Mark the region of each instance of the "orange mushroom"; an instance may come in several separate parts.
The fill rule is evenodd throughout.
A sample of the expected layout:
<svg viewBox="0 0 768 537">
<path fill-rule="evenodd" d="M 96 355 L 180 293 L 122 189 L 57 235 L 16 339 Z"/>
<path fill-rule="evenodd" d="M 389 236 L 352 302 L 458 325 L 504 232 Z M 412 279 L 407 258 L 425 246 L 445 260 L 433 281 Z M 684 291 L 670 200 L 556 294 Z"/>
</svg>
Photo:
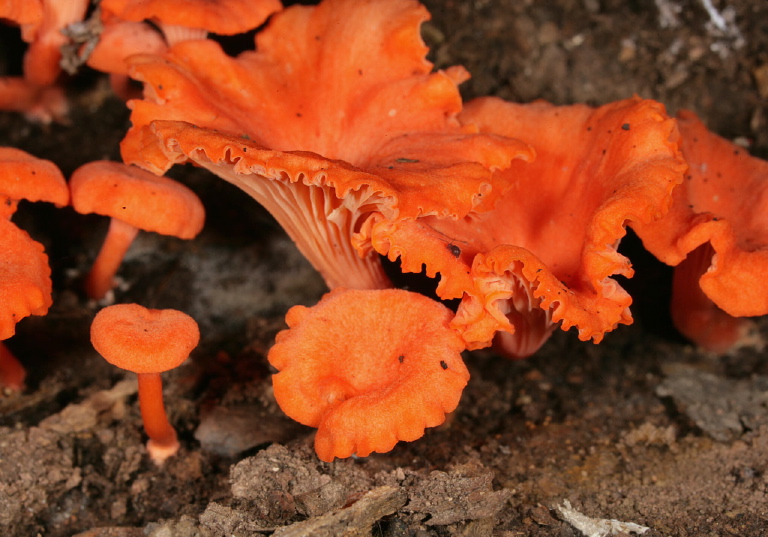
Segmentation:
<svg viewBox="0 0 768 537">
<path fill-rule="evenodd" d="M 314 447 L 320 459 L 329 462 L 335 457 L 366 456 L 373 452 L 388 452 L 399 441 L 413 441 L 423 436 L 425 428 L 440 425 L 457 406 L 470 375 L 461 358 L 464 342 L 449 325 L 453 313 L 444 306 L 426 297 L 403 290 L 351 290 L 339 288 L 327 294 L 314 307 L 294 306 L 286 315 L 289 329 L 279 332 L 267 358 L 278 371 L 273 377 L 274 392 L 278 403 L 287 415 L 303 424 L 318 428 Z"/>
<path fill-rule="evenodd" d="M 121 145 L 124 160 L 160 174 L 176 163 L 194 162 L 248 192 L 274 215 L 330 287 L 379 288 L 390 286 L 377 254 L 359 255 L 351 245 L 351 238 L 374 212 L 396 219 L 431 214 L 461 218 L 480 205 L 490 207 L 503 191 L 493 171 L 507 167 L 512 159 L 532 157 L 526 144 L 492 135 L 482 135 L 457 121 L 462 101 L 456 85 L 468 76 L 461 67 L 433 73 L 418 29 L 429 13 L 413 0 L 328 0 L 315 7 L 295 6 L 273 15 L 266 29 L 256 35 L 256 49 L 231 59 L 215 42 L 201 41 L 178 43 L 164 57 L 132 57 L 132 77 L 145 82 L 145 100 L 130 102 L 133 126 Z"/>
<path fill-rule="evenodd" d="M 135 22 L 150 20 L 161 28 L 170 46 L 181 41 L 195 39 L 205 39 L 208 32 L 226 35 L 243 33 L 258 27 L 273 13 L 283 8 L 280 0 L 102 0 L 101 5 L 105 13 L 114 15 L 122 19 Z"/>
<path fill-rule="evenodd" d="M 460 117 L 464 123 L 478 126 L 481 131 L 517 138 L 533 146 L 537 154 L 535 162 L 513 161 L 509 168 L 497 173 L 511 185 L 492 209 L 469 214 L 462 219 L 427 217 L 409 221 L 380 218 L 363 227 L 356 239 L 357 248 L 370 248 L 393 259 L 399 258 L 404 271 L 420 271 L 423 263 L 429 275 L 440 273 L 439 297 L 462 299 L 452 326 L 461 332 L 469 349 L 488 346 L 495 335 L 497 349 L 512 357 L 525 357 L 536 351 L 559 323 L 564 330 L 576 326 L 581 340 L 600 341 L 604 333 L 633 320 L 629 311 L 630 297 L 611 276 L 632 276 L 631 264 L 616 251 L 628 223 L 653 221 L 661 218 L 669 205 L 673 188 L 682 181 L 685 165 L 677 149 L 677 128 L 659 103 L 635 98 L 595 108 L 581 105 L 557 107 L 543 102 L 521 105 L 486 97 L 467 104 Z"/>
<path fill-rule="evenodd" d="M 37 86 L 49 86 L 53 84 L 61 72 L 60 62 L 61 58 L 61 47 L 68 42 L 68 38 L 62 31 L 66 26 L 83 20 L 90 2 L 86 0 L 42 0 L 42 17 L 37 24 L 23 32 L 22 38 L 30 45 L 24 57 L 24 78 Z"/>
<path fill-rule="evenodd" d="M 109 230 L 101 249 L 86 279 L 86 291 L 91 298 L 102 299 L 113 287 L 113 279 L 127 251 L 139 230 L 151 231 L 184 239 L 194 238 L 202 229 L 205 215 L 203 206 L 196 194 L 186 187 L 168 178 L 156 176 L 138 168 L 110 161 L 96 161 L 81 166 L 72 175 L 70 185 L 73 208 L 83 214 L 96 213 L 111 217 Z"/>
<path fill-rule="evenodd" d="M 15 333 L 15 323 L 29 315 L 45 315 L 52 302 L 52 286 L 48 261 L 42 245 L 30 238 L 28 234 L 18 228 L 10 221 L 21 199 L 50 202 L 59 206 L 68 205 L 69 192 L 65 179 L 57 167 L 50 161 L 39 159 L 21 150 L 10 148 L 0 148 L 0 303 L 3 313 L 0 317 L 0 342 L 9 338 Z M 26 373 L 18 360 L 4 345 L 0 343 L 0 386 L 21 390 Z"/>
<path fill-rule="evenodd" d="M 66 181 L 57 166 L 50 161 L 37 158 L 24 151 L 14 148 L 0 147 L 0 218 L 10 218 L 16 210 L 19 201 L 23 199 L 34 202 L 42 201 L 49 202 L 61 207 L 69 204 L 69 190 Z"/>
<path fill-rule="evenodd" d="M 86 64 L 93 69 L 109 74 L 111 86 L 116 95 L 126 100 L 134 96 L 131 90 L 126 58 L 135 54 L 159 54 L 167 50 L 167 44 L 159 32 L 150 25 L 143 22 L 124 21 L 113 17 L 109 18 L 105 17 L 103 29 L 95 46 L 87 55 Z M 84 52 L 88 45 L 83 45 Z"/>
<path fill-rule="evenodd" d="M 47 123 L 64 118 L 68 110 L 68 105 L 63 90 L 53 84 L 62 70 L 59 65 L 61 57 L 60 48 L 68 39 L 60 32 L 66 25 L 83 19 L 89 0 L 7 0 L 0 3 L 0 19 L 20 25 L 22 40 L 30 44 L 24 58 L 24 77 L 0 77 L 0 109 L 22 112 L 31 120 Z"/>
<path fill-rule="evenodd" d="M 690 167 L 684 182 L 674 193 L 671 209 L 664 219 L 635 227 L 647 250 L 665 263 L 676 266 L 673 287 L 672 312 L 673 320 L 682 333 L 699 345 L 714 352 L 724 352 L 737 345 L 750 329 L 752 322 L 741 318 L 768 314 L 768 171 L 768 162 L 749 155 L 746 150 L 710 132 L 693 112 L 683 111 L 678 114 L 682 152 Z"/>
<path fill-rule="evenodd" d="M 26 372 L 18 360 L 2 342 L 15 334 L 15 324 L 28 315 L 45 315 L 52 303 L 52 285 L 47 257 L 41 244 L 31 239 L 29 235 L 5 218 L 0 218 L 0 386 L 17 390 L 23 389 Z"/>
<path fill-rule="evenodd" d="M 197 323 L 191 317 L 180 311 L 168 309 L 164 310 L 148 309 L 136 304 L 120 304 L 104 308 L 95 317 L 91 326 L 91 341 L 94 347 L 107 361 L 116 366 L 137 373 L 139 385 L 139 401 L 144 427 L 149 437 L 147 449 L 153 461 L 159 465 L 179 450 L 179 444 L 176 432 L 168 419 L 163 402 L 161 373 L 177 367 L 186 360 L 190 353 L 198 344 L 200 335 Z"/>
</svg>

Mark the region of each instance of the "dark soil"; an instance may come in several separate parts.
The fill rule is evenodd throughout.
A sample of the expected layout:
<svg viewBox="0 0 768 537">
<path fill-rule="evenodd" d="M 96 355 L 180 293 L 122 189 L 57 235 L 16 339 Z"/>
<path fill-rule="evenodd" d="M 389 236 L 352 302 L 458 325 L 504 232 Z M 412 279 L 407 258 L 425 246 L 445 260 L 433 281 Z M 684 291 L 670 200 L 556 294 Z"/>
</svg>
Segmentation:
<svg viewBox="0 0 768 537">
<path fill-rule="evenodd" d="M 635 324 L 609 334 L 601 345 L 579 342 L 573 333 L 558 332 L 533 358 L 513 362 L 483 350 L 465 355 L 472 376 L 459 407 L 446 424 L 389 453 L 325 464 L 314 457 L 311 431 L 282 416 L 272 396 L 266 354 L 289 306 L 315 303 L 326 288 L 267 213 L 244 194 L 204 171 L 182 168 L 173 173 L 201 195 L 210 216 L 201 237 L 188 243 L 151 234 L 141 235 L 120 272 L 125 284 L 116 291 L 116 301 L 185 310 L 201 323 L 202 343 L 185 365 L 164 375 L 167 408 L 183 442 L 181 451 L 160 470 L 146 457 L 134 376 L 106 364 L 90 346 L 87 330 L 98 306 L 86 301 L 79 286 L 107 226 L 103 219 L 79 216 L 69 209 L 23 205 L 14 220 L 45 245 L 53 268 L 55 304 L 47 316 L 24 319 L 8 345 L 29 368 L 28 390 L 0 396 L 0 534 L 10 536 L 187 537 L 335 535 L 418 536 L 573 536 L 582 534 L 557 507 L 566 503 L 593 519 L 614 519 L 650 527 L 644 536 L 756 536 L 768 533 L 768 361 L 764 352 L 746 347 L 723 357 L 702 353 L 677 336 L 667 318 L 670 271 L 643 253 L 630 236 L 621 247 L 634 261 L 638 276 L 626 285 L 636 297 Z M 520 102 L 541 98 L 560 104 L 601 104 L 635 94 L 665 102 L 670 111 L 691 108 L 715 131 L 746 146 L 757 156 L 768 156 L 768 3 L 756 0 L 715 0 L 726 26 L 717 28 L 700 0 L 560 0 L 549 2 L 511 0 L 427 1 L 434 18 L 422 29 L 438 68 L 463 63 L 474 77 L 462 87 L 466 98 L 489 94 Z M 70 123 L 39 127 L 14 114 L 0 114 L 0 145 L 12 145 L 56 162 L 66 175 L 90 160 L 119 157 L 118 144 L 127 126 L 128 112 L 99 75 L 83 73 L 68 83 L 73 105 Z M 2 68 L 12 72 L 20 52 L 8 47 Z M 758 321 L 763 335 L 768 337 L 768 321 Z M 2 41 L 10 43 L 18 36 L 6 31 Z"/>
</svg>

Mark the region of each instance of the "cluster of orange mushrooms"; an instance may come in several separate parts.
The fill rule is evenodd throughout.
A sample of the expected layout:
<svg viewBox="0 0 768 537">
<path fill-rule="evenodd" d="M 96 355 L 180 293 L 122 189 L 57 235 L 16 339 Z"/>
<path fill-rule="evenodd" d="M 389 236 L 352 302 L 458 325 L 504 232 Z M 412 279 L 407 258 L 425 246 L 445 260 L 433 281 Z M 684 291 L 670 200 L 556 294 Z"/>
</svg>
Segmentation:
<svg viewBox="0 0 768 537">
<path fill-rule="evenodd" d="M 192 239 L 203 225 L 203 209 L 193 193 L 162 175 L 175 164 L 192 163 L 243 189 L 271 212 L 332 289 L 315 307 L 293 307 L 267 358 L 278 371 L 273 377 L 275 398 L 288 416 L 318 429 L 314 447 L 322 460 L 389 451 L 399 440 L 413 441 L 455 409 L 469 377 L 460 352 L 490 346 L 513 358 L 534 354 L 557 326 L 596 342 L 619 325 L 632 323 L 631 298 L 613 276 L 631 277 L 634 269 L 617 248 L 629 225 L 655 257 L 676 268 L 671 306 L 676 327 L 696 344 L 719 353 L 734 347 L 750 328 L 751 318 L 768 312 L 768 164 L 709 132 L 690 111 L 671 118 L 661 103 L 636 97 L 598 107 L 511 103 L 488 97 L 463 103 L 457 86 L 470 76 L 461 66 L 434 71 L 419 31 L 429 12 L 414 0 L 323 0 L 319 5 L 283 7 L 275 0 L 188 1 L 181 11 L 169 0 L 102 0 L 88 21 L 97 21 L 101 33 L 78 44 L 79 60 L 110 75 L 116 94 L 131 97 L 129 79 L 143 84 L 143 96 L 128 100 L 132 124 L 121 145 L 124 163 L 88 163 L 66 183 L 52 164 L 11 149 L 0 155 L 1 192 L 7 197 L 2 242 L 2 301 L 19 303 L 11 320 L 2 320 L 0 338 L 11 337 L 15 322 L 29 314 L 44 314 L 51 302 L 50 272 L 42 248 L 9 222 L 18 198 L 45 201 L 111 216 L 110 233 L 87 281 L 87 292 L 94 299 L 108 294 L 121 259 L 138 228 Z M 160 463 L 179 447 L 163 410 L 158 373 L 183 361 L 199 337 L 194 321 L 179 312 L 157 312 L 129 304 L 102 309 L 92 325 L 93 346 L 111 362 L 139 373 L 141 404 L 152 456 Z M 67 104 L 56 99 L 55 78 L 36 76 L 63 45 L 60 29 L 84 19 L 89 2 L 83 0 L 76 14 L 57 15 L 56 6 L 79 2 L 50 0 L 0 1 L 0 18 L 17 23 L 30 45 L 23 78 L 0 82 L 0 106 L 17 109 L 40 119 L 55 118 Z M 437 296 L 460 300 L 456 311 L 416 293 L 393 288 L 382 267 L 381 255 L 400 262 L 401 270 L 439 277 Z M 262 25 L 252 50 L 231 57 L 207 33 L 242 33 Z M 28 101 L 9 97 L 18 85 L 34 89 Z M 139 339 L 142 357 L 120 346 L 125 339 Z M 24 381 L 18 365 L 14 377 L 3 376 L 6 387 Z M 147 213 L 135 216 L 134 205 Z"/>
</svg>

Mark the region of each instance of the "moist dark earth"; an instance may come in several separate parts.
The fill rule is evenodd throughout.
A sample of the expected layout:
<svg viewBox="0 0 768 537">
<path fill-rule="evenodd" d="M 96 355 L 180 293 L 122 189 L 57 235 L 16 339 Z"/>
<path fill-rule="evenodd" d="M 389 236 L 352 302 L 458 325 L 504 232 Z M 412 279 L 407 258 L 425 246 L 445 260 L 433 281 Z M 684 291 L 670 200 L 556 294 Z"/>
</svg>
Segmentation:
<svg viewBox="0 0 768 537">
<path fill-rule="evenodd" d="M 768 533 L 768 361 L 762 349 L 748 346 L 721 356 L 704 353 L 683 340 L 671 326 L 667 312 L 671 271 L 644 253 L 631 235 L 620 246 L 636 267 L 636 278 L 623 282 L 635 297 L 635 323 L 610 333 L 600 345 L 580 342 L 574 334 L 560 331 L 532 358 L 512 362 L 487 350 L 465 354 L 472 375 L 457 411 L 418 442 L 400 444 L 389 453 L 322 464 L 312 452 L 312 431 L 283 417 L 272 396 L 266 354 L 289 306 L 315 303 L 327 289 L 270 216 L 246 195 L 206 172 L 186 167 L 172 173 L 199 194 L 209 212 L 205 231 L 194 241 L 184 242 L 147 233 L 140 236 L 121 269 L 116 301 L 184 310 L 199 321 L 203 340 L 185 365 L 164 375 L 166 403 L 183 448 L 159 470 L 146 456 L 134 376 L 104 362 L 89 345 L 89 324 L 99 306 L 88 302 L 79 287 L 106 229 L 105 218 L 80 216 L 70 209 L 23 205 L 14 220 L 45 246 L 53 269 L 54 305 L 47 316 L 23 319 L 8 345 L 30 370 L 27 390 L 0 395 L 0 534 L 10 536 L 168 537 L 281 536 L 574 536 L 584 534 L 560 508 L 567 504 L 590 519 L 614 519 L 640 526 L 614 526 L 616 535 L 648 527 L 645 536 L 756 536 Z M 672 113 L 683 107 L 694 110 L 716 132 L 747 147 L 755 155 L 768 158 L 768 3 L 758 0 L 670 0 L 446 1 L 426 2 L 434 18 L 422 28 L 437 68 L 462 63 L 474 77 L 461 87 L 465 98 L 491 94 L 522 103 L 542 98 L 561 105 L 582 102 L 597 105 L 635 95 L 663 101 Z M 66 175 L 90 160 L 119 158 L 118 144 L 128 125 L 128 112 L 98 73 L 83 72 L 66 81 L 72 106 L 69 122 L 40 127 L 11 112 L 0 114 L 0 145 L 15 146 L 57 163 Z M 0 71 L 13 74 L 21 61 L 17 30 L 4 29 Z M 768 338 L 768 321 L 759 319 L 761 335 Z"/>
</svg>

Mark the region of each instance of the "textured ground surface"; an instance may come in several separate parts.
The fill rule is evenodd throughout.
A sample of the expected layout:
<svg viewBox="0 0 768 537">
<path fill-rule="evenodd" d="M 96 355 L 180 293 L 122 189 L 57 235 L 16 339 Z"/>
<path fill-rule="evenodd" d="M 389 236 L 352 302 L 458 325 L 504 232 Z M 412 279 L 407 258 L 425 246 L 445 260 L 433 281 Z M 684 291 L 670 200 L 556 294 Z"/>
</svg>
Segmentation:
<svg viewBox="0 0 768 537">
<path fill-rule="evenodd" d="M 199 320 L 204 339 L 190 362 L 165 376 L 168 410 L 180 433 L 183 450 L 160 471 L 147 461 L 133 377 L 103 363 L 88 343 L 88 325 L 97 308 L 87 303 L 77 287 L 107 224 L 102 219 L 81 217 L 68 209 L 22 206 L 16 221 L 47 246 L 54 274 L 55 305 L 46 317 L 25 319 L 9 344 L 31 370 L 26 393 L 0 396 L 0 534 L 60 537 L 78 534 L 94 537 L 274 535 L 483 536 L 581 536 L 558 509 L 566 500 L 581 513 L 597 519 L 615 519 L 652 528 L 645 536 L 764 535 L 768 524 L 768 359 L 756 349 L 743 349 L 729 356 L 706 356 L 687 345 L 671 330 L 666 312 L 670 273 L 638 250 L 631 238 L 623 246 L 639 270 L 630 287 L 637 297 L 635 325 L 615 331 L 598 347 L 561 331 L 532 359 L 512 362 L 481 351 L 466 356 L 472 376 L 459 408 L 447 424 L 387 454 L 324 465 L 311 453 L 311 432 L 282 416 L 271 394 L 265 354 L 288 306 L 314 303 L 324 291 L 323 284 L 268 215 L 243 194 L 202 171 L 182 170 L 177 175 L 201 195 L 210 215 L 205 232 L 191 243 L 143 235 L 125 262 L 117 300 L 185 310 Z M 437 66 L 464 64 L 474 76 L 464 87 L 466 97 L 491 94 L 524 103 L 540 97 L 561 104 L 580 102 L 599 104 L 635 94 L 664 101 L 671 111 L 692 108 L 718 133 L 746 144 L 756 155 L 768 156 L 768 3 L 746 0 L 713 2 L 724 22 L 719 29 L 699 0 L 560 0 L 552 2 L 436 0 L 428 3 L 434 18 L 423 30 Z M 88 160 L 118 157 L 117 145 L 128 123 L 125 109 L 95 76 L 81 76 L 70 85 L 74 107 L 71 124 L 38 127 L 13 114 L 0 115 L 0 145 L 13 145 L 55 161 L 66 174 Z M 13 50 L 0 68 L 14 70 Z"/>
</svg>

